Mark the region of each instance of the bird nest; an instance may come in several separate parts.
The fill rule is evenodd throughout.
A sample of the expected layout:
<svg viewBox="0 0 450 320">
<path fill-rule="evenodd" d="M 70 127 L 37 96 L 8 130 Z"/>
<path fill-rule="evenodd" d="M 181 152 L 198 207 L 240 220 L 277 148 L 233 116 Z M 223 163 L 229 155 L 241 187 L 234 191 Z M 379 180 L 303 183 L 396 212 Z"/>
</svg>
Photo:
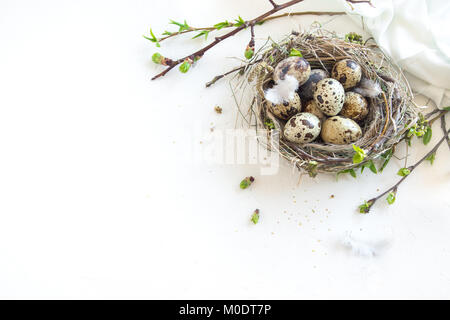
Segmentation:
<svg viewBox="0 0 450 320">
<path fill-rule="evenodd" d="M 405 132 L 418 121 L 418 117 L 412 102 L 413 95 L 407 81 L 399 67 L 392 62 L 379 47 L 373 44 L 350 42 L 336 36 L 336 34 L 319 29 L 313 32 L 294 33 L 279 43 L 266 44 L 247 65 L 244 73 L 252 89 L 253 98 L 248 115 L 251 117 L 256 114 L 256 130 L 265 129 L 271 143 L 266 143 L 266 147 L 277 152 L 284 158 L 291 162 L 301 171 L 307 171 L 312 177 L 321 172 L 336 173 L 355 168 L 378 159 L 386 152 L 390 150 L 405 137 Z M 364 121 L 359 123 L 362 131 L 361 137 L 352 144 L 337 145 L 323 142 L 320 137 L 311 143 L 299 144 L 291 142 L 284 137 L 283 130 L 286 122 L 275 117 L 267 106 L 264 92 L 273 85 L 273 70 L 280 61 L 290 56 L 292 49 L 300 51 L 304 59 L 308 61 L 312 69 L 318 68 L 327 70 L 331 75 L 331 69 L 336 62 L 345 59 L 355 60 L 362 68 L 362 79 L 369 79 L 381 89 L 375 96 L 367 97 L 369 111 Z M 364 161 L 360 163 L 354 163 L 353 158 L 355 151 L 353 144 L 365 151 Z M 255 125 L 253 116 L 253 122 L 246 121 Z"/>
</svg>

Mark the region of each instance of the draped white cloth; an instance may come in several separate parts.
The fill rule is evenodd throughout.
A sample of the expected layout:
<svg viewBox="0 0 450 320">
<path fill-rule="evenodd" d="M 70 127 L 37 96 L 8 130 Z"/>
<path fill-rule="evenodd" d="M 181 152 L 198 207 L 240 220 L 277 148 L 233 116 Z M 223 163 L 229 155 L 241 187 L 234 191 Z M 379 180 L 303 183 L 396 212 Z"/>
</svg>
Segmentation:
<svg viewBox="0 0 450 320">
<path fill-rule="evenodd" d="M 364 24 L 376 41 L 399 65 L 404 71 L 414 92 L 425 95 L 434 101 L 439 108 L 450 106 L 450 0 L 372 0 L 373 8 L 366 3 L 350 5 L 343 0 L 335 0 L 341 3 L 342 7 L 352 19 L 360 23 L 363 16 Z"/>
</svg>

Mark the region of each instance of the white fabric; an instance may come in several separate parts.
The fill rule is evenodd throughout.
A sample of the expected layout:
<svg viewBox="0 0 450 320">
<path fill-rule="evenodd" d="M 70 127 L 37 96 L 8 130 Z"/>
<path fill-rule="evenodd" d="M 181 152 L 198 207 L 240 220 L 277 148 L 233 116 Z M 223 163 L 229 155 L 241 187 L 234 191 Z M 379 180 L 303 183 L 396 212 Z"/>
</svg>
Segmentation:
<svg viewBox="0 0 450 320">
<path fill-rule="evenodd" d="M 377 42 L 399 65 L 404 71 L 414 92 L 425 95 L 434 101 L 439 108 L 450 106 L 450 1 L 446 0 L 372 0 L 373 8 L 366 3 L 349 5 L 345 0 L 336 0 L 341 2 L 344 9 L 356 22 L 360 23 L 362 15 L 365 26 Z"/>
</svg>

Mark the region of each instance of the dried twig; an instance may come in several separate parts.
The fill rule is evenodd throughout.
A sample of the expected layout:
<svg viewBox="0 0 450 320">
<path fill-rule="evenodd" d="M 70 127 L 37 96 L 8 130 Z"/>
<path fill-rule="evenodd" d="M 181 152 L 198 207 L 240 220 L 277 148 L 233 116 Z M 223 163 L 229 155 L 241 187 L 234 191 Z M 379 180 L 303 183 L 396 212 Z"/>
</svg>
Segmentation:
<svg viewBox="0 0 450 320">
<path fill-rule="evenodd" d="M 245 22 L 238 26 L 233 30 L 226 34 L 215 38 L 215 40 L 211 43 L 205 47 L 189 55 L 182 58 L 176 60 L 168 59 L 167 58 L 166 69 L 153 77 L 152 80 L 165 76 L 168 72 L 177 66 L 183 63 L 188 62 L 186 63 L 191 64 L 199 59 L 209 50 L 224 40 L 235 35 L 249 26 L 252 30 L 253 35 L 253 29 L 255 25 L 263 21 L 267 21 L 267 19 L 275 13 L 296 4 L 305 1 L 303 0 L 292 0 L 287 2 L 283 4 L 277 4 L 273 1 L 269 0 L 273 7 L 272 9 L 261 15 L 251 20 Z M 348 3 L 368 3 L 371 5 L 370 1 L 353 1 L 347 0 Z M 193 31 L 201 29 L 197 28 L 192 28 L 194 30 L 187 30 L 177 33 L 179 34 Z M 211 28 L 206 28 L 202 30 L 211 30 Z M 169 37 L 174 35 L 171 35 L 162 39 L 166 39 Z"/>
<path fill-rule="evenodd" d="M 396 193 L 398 188 L 400 185 L 412 172 L 414 170 L 424 161 L 437 151 L 437 150 L 444 141 L 448 141 L 449 137 L 447 136 L 450 134 L 450 130 L 446 130 L 448 131 L 445 131 L 444 135 L 439 141 L 426 155 L 413 165 L 407 168 L 409 170 L 409 174 L 408 174 L 404 176 L 394 185 L 381 194 L 376 197 L 366 201 L 365 212 L 366 213 L 368 213 L 373 205 L 374 205 L 376 201 L 388 194 L 389 192 L 393 192 Z"/>
</svg>

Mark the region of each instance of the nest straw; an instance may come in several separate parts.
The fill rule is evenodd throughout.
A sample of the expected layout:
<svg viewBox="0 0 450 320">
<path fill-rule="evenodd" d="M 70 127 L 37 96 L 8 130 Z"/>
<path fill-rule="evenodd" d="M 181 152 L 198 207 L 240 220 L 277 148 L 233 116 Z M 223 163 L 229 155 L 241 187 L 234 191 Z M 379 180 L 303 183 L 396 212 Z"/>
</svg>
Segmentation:
<svg viewBox="0 0 450 320">
<path fill-rule="evenodd" d="M 321 172 L 336 173 L 362 165 L 353 163 L 354 150 L 352 144 L 346 145 L 327 144 L 321 140 L 303 145 L 290 142 L 283 137 L 284 121 L 278 119 L 272 115 L 265 102 L 264 91 L 272 81 L 273 69 L 282 60 L 288 57 L 292 48 L 300 51 L 305 59 L 310 63 L 312 69 L 318 68 L 325 69 L 330 72 L 333 66 L 337 61 L 348 58 L 358 62 L 362 69 L 363 77 L 379 83 L 383 92 L 374 98 L 368 98 L 370 112 L 361 125 L 363 136 L 353 144 L 367 151 L 363 164 L 379 158 L 382 154 L 391 149 L 405 137 L 405 132 L 418 121 L 418 115 L 413 106 L 412 101 L 413 96 L 408 83 L 400 68 L 377 46 L 373 44 L 366 44 L 350 43 L 338 37 L 332 33 L 319 28 L 313 31 L 293 34 L 280 42 L 268 44 L 252 60 L 245 69 L 246 80 L 251 84 L 253 98 L 246 117 L 257 116 L 252 119 L 245 119 L 247 124 L 253 121 L 257 129 L 267 129 L 266 120 L 270 119 L 275 126 L 275 130 L 267 131 L 269 135 L 279 135 L 279 141 L 265 146 L 279 152 L 281 156 L 295 165 L 299 170 L 308 172 L 312 177 Z"/>
</svg>

